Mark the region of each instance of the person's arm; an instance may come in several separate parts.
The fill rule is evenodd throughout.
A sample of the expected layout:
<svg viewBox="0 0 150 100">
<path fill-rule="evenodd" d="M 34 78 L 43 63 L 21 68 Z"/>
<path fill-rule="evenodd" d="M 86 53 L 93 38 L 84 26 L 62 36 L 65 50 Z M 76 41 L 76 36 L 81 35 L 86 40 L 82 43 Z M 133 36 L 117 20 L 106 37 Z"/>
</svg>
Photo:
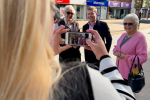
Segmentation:
<svg viewBox="0 0 150 100">
<path fill-rule="evenodd" d="M 99 71 L 100 71 L 102 75 L 110 79 L 111 82 L 114 87 L 120 95 L 122 98 L 127 98 L 124 100 L 135 100 L 133 93 L 131 89 L 128 85 L 124 80 L 118 70 L 115 64 L 111 58 L 109 57 L 111 56 L 105 55 L 101 57 L 100 60 L 100 67 Z"/>
<path fill-rule="evenodd" d="M 116 66 L 112 59 L 108 56 L 108 52 L 107 51 L 104 43 L 97 31 L 93 30 L 87 30 L 87 32 L 89 32 L 93 34 L 93 41 L 95 42 L 89 41 L 91 40 L 86 40 L 87 44 L 91 47 L 85 47 L 85 49 L 92 50 L 94 53 L 97 59 L 100 60 L 100 68 L 99 70 L 103 76 L 107 77 L 111 82 L 114 87 L 122 98 L 124 100 L 128 99 L 131 100 L 135 100 L 133 93 L 131 89 L 123 79 Z"/>
<path fill-rule="evenodd" d="M 104 29 L 105 27 L 104 32 L 106 33 L 104 33 L 106 41 L 105 45 L 108 52 L 109 52 L 111 45 L 112 41 L 112 37 L 110 33 L 109 27 L 108 27 L 107 23 L 104 23 Z"/>
</svg>

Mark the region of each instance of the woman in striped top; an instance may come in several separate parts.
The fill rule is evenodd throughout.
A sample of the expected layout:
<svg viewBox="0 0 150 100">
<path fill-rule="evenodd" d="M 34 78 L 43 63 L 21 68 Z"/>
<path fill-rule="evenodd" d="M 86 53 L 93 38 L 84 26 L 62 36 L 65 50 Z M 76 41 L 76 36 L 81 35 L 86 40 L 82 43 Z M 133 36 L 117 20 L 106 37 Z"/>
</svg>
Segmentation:
<svg viewBox="0 0 150 100">
<path fill-rule="evenodd" d="M 121 76 L 115 64 L 108 54 L 108 53 L 102 40 L 97 31 L 93 30 L 87 30 L 87 32 L 92 33 L 94 38 L 93 43 L 89 40 L 86 41 L 87 43 L 90 47 L 85 47 L 85 49 L 90 50 L 92 50 L 95 54 L 98 60 L 100 60 L 100 67 L 99 71 L 94 69 L 94 68 L 98 68 L 90 64 L 83 63 L 77 62 L 71 62 L 67 64 L 65 64 L 62 68 L 62 73 L 60 79 L 56 85 L 54 89 L 53 100 L 135 100 L 134 96 L 131 89 Z M 64 26 L 60 26 L 59 29 L 55 30 L 56 33 L 54 34 L 53 39 L 58 38 L 59 35 L 56 34 L 60 33 L 58 34 L 68 30 L 64 30 Z M 56 45 L 54 40 L 52 44 L 52 47 L 55 52 L 59 53 L 58 49 L 59 50 L 63 49 L 57 46 Z"/>
</svg>

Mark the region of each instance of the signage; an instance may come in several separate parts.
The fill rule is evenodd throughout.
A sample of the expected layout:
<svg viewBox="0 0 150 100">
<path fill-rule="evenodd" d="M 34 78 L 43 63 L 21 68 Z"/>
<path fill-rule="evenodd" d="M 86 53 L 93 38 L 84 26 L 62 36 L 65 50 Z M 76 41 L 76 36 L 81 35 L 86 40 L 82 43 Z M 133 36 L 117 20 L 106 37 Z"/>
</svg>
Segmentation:
<svg viewBox="0 0 150 100">
<path fill-rule="evenodd" d="M 55 3 L 61 3 L 70 4 L 70 0 L 55 0 Z"/>
<path fill-rule="evenodd" d="M 121 3 L 121 7 L 127 8 L 131 8 L 131 3 L 127 3 L 123 2 Z"/>
<path fill-rule="evenodd" d="M 112 7 L 121 7 L 121 2 L 109 1 L 109 6 Z"/>
<path fill-rule="evenodd" d="M 86 5 L 86 0 L 70 0 L 70 4 L 77 4 L 82 5 Z"/>
<path fill-rule="evenodd" d="M 90 6 L 108 6 L 108 1 L 104 0 L 87 0 L 87 5 Z"/>
<path fill-rule="evenodd" d="M 64 18 L 64 7 L 60 7 L 60 18 Z"/>
</svg>

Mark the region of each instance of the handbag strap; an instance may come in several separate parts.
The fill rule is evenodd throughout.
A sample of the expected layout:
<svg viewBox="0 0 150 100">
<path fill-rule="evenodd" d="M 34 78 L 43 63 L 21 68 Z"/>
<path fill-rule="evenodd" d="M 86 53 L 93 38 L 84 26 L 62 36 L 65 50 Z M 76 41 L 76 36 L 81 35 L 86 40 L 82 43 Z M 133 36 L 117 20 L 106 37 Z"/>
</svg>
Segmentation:
<svg viewBox="0 0 150 100">
<path fill-rule="evenodd" d="M 137 55 L 138 63 L 139 73 L 141 73 L 141 69 L 143 72 L 143 69 L 141 65 L 140 64 L 139 57 Z"/>
<path fill-rule="evenodd" d="M 131 71 L 133 66 L 136 56 L 135 56 L 133 60 L 131 68 L 130 69 L 130 73 Z"/>
<path fill-rule="evenodd" d="M 132 65 L 130 69 L 130 73 L 131 71 L 136 57 L 137 57 L 138 61 L 138 65 L 139 73 L 141 73 L 141 69 L 143 72 L 142 66 L 140 64 L 139 57 L 137 56 L 136 55 L 133 60 Z"/>
</svg>

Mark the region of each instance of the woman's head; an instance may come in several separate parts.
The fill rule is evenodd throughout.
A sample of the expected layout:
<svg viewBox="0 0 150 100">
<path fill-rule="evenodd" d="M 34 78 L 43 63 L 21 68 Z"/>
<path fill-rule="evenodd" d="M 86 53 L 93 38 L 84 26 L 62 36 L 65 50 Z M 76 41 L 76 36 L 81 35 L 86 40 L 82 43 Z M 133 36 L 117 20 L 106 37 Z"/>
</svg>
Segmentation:
<svg viewBox="0 0 150 100">
<path fill-rule="evenodd" d="M 124 18 L 123 22 L 125 31 L 128 33 L 133 33 L 133 35 L 135 31 L 136 32 L 138 28 L 139 22 L 138 16 L 136 14 L 132 13 L 127 15 L 124 17 Z"/>
<path fill-rule="evenodd" d="M 0 0 L 0 96 L 1 100 L 45 100 L 49 98 L 49 93 L 55 81 L 56 77 L 56 71 L 60 72 L 60 68 L 53 59 L 53 52 L 50 46 L 49 47 L 49 42 L 50 34 L 52 34 L 53 26 L 53 14 L 52 9 L 55 3 L 51 0 Z"/>
</svg>

